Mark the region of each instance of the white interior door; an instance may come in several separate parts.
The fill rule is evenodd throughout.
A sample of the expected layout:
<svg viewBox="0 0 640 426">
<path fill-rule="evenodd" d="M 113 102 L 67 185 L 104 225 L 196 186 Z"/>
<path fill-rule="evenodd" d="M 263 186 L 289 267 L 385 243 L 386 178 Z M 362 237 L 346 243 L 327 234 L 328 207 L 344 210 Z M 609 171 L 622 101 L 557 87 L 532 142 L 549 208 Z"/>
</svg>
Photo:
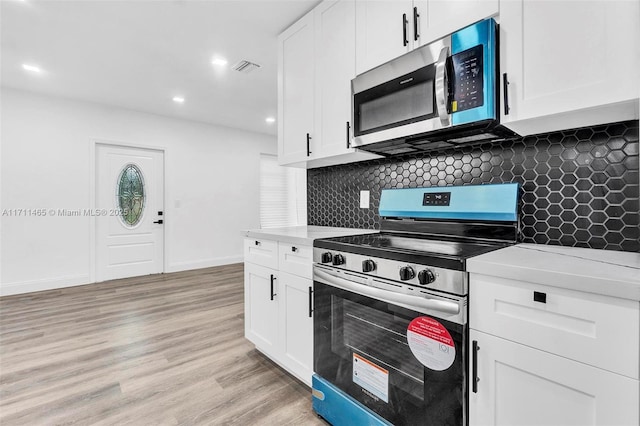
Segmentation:
<svg viewBox="0 0 640 426">
<path fill-rule="evenodd" d="M 96 233 L 96 281 L 100 281 L 158 273 L 163 272 L 164 244 L 164 151 L 97 144 L 96 153 Z"/>
</svg>

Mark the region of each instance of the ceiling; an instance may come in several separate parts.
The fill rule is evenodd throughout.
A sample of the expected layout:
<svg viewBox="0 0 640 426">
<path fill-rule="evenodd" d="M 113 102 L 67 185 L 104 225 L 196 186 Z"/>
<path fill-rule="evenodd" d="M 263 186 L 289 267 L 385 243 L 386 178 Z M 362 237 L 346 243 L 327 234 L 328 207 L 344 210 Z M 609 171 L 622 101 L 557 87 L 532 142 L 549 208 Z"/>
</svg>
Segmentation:
<svg viewBox="0 0 640 426">
<path fill-rule="evenodd" d="M 140 111 L 238 128 L 275 135 L 277 125 L 264 122 L 267 116 L 277 117 L 277 35 L 316 5 L 320 0 L 189 0 L 69 1 L 1 0 L 0 5 L 0 31 L 1 85 L 6 87 L 94 102 Z M 230 68 L 241 60 L 247 60 L 262 66 L 246 75 Z M 212 66 L 211 59 L 217 55 L 226 58 L 229 65 L 221 67 Z M 34 64 L 43 70 L 40 74 L 24 71 L 22 64 Z M 171 101 L 176 95 L 186 100 L 181 104 Z"/>
</svg>

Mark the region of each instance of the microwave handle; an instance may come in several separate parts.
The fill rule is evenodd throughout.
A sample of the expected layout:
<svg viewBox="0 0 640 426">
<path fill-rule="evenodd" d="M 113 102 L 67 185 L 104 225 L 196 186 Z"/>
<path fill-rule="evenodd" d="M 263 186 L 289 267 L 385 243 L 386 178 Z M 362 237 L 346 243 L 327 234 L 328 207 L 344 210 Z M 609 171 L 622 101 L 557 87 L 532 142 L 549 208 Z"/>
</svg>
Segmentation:
<svg viewBox="0 0 640 426">
<path fill-rule="evenodd" d="M 448 90 L 448 80 L 446 62 L 449 55 L 449 47 L 444 46 L 439 54 L 439 58 L 436 64 L 435 80 L 436 98 L 436 105 L 439 118 L 443 127 L 446 127 L 450 126 L 450 115 L 447 110 Z"/>
<path fill-rule="evenodd" d="M 349 149 L 351 148 L 350 139 L 350 123 L 348 120 L 346 123 L 346 145 L 347 149 Z"/>
</svg>

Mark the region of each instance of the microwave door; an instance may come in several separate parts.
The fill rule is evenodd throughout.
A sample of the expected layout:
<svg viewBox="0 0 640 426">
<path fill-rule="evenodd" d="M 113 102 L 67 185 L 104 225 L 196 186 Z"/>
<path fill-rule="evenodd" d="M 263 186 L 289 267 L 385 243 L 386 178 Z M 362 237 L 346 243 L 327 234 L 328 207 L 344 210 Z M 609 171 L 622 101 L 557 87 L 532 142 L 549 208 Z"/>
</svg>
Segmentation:
<svg viewBox="0 0 640 426">
<path fill-rule="evenodd" d="M 430 119 L 436 117 L 434 87 L 435 75 L 435 64 L 431 64 L 354 95 L 356 111 L 354 124 L 356 136 L 371 134 L 391 129 L 401 128 L 402 126 Z"/>
</svg>

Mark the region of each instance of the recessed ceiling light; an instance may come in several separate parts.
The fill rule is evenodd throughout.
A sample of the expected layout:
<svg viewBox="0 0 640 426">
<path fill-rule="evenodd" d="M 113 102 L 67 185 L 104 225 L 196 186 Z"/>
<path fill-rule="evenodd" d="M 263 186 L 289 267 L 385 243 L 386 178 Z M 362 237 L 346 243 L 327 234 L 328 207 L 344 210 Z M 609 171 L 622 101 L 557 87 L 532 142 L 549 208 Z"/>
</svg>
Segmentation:
<svg viewBox="0 0 640 426">
<path fill-rule="evenodd" d="M 211 62 L 213 66 L 223 66 L 227 65 L 228 61 L 225 59 L 221 57 L 214 57 Z"/>
<path fill-rule="evenodd" d="M 179 96 L 176 96 L 172 98 L 173 101 L 177 103 L 181 103 L 180 104 L 184 103 L 185 99 L 184 98 Z"/>
<path fill-rule="evenodd" d="M 22 67 L 25 70 L 33 73 L 37 73 L 39 74 L 43 72 L 43 71 L 40 67 L 30 64 L 23 64 Z"/>
<path fill-rule="evenodd" d="M 277 120 L 273 117 L 267 117 L 265 120 L 265 122 L 270 124 L 275 122 Z"/>
</svg>

